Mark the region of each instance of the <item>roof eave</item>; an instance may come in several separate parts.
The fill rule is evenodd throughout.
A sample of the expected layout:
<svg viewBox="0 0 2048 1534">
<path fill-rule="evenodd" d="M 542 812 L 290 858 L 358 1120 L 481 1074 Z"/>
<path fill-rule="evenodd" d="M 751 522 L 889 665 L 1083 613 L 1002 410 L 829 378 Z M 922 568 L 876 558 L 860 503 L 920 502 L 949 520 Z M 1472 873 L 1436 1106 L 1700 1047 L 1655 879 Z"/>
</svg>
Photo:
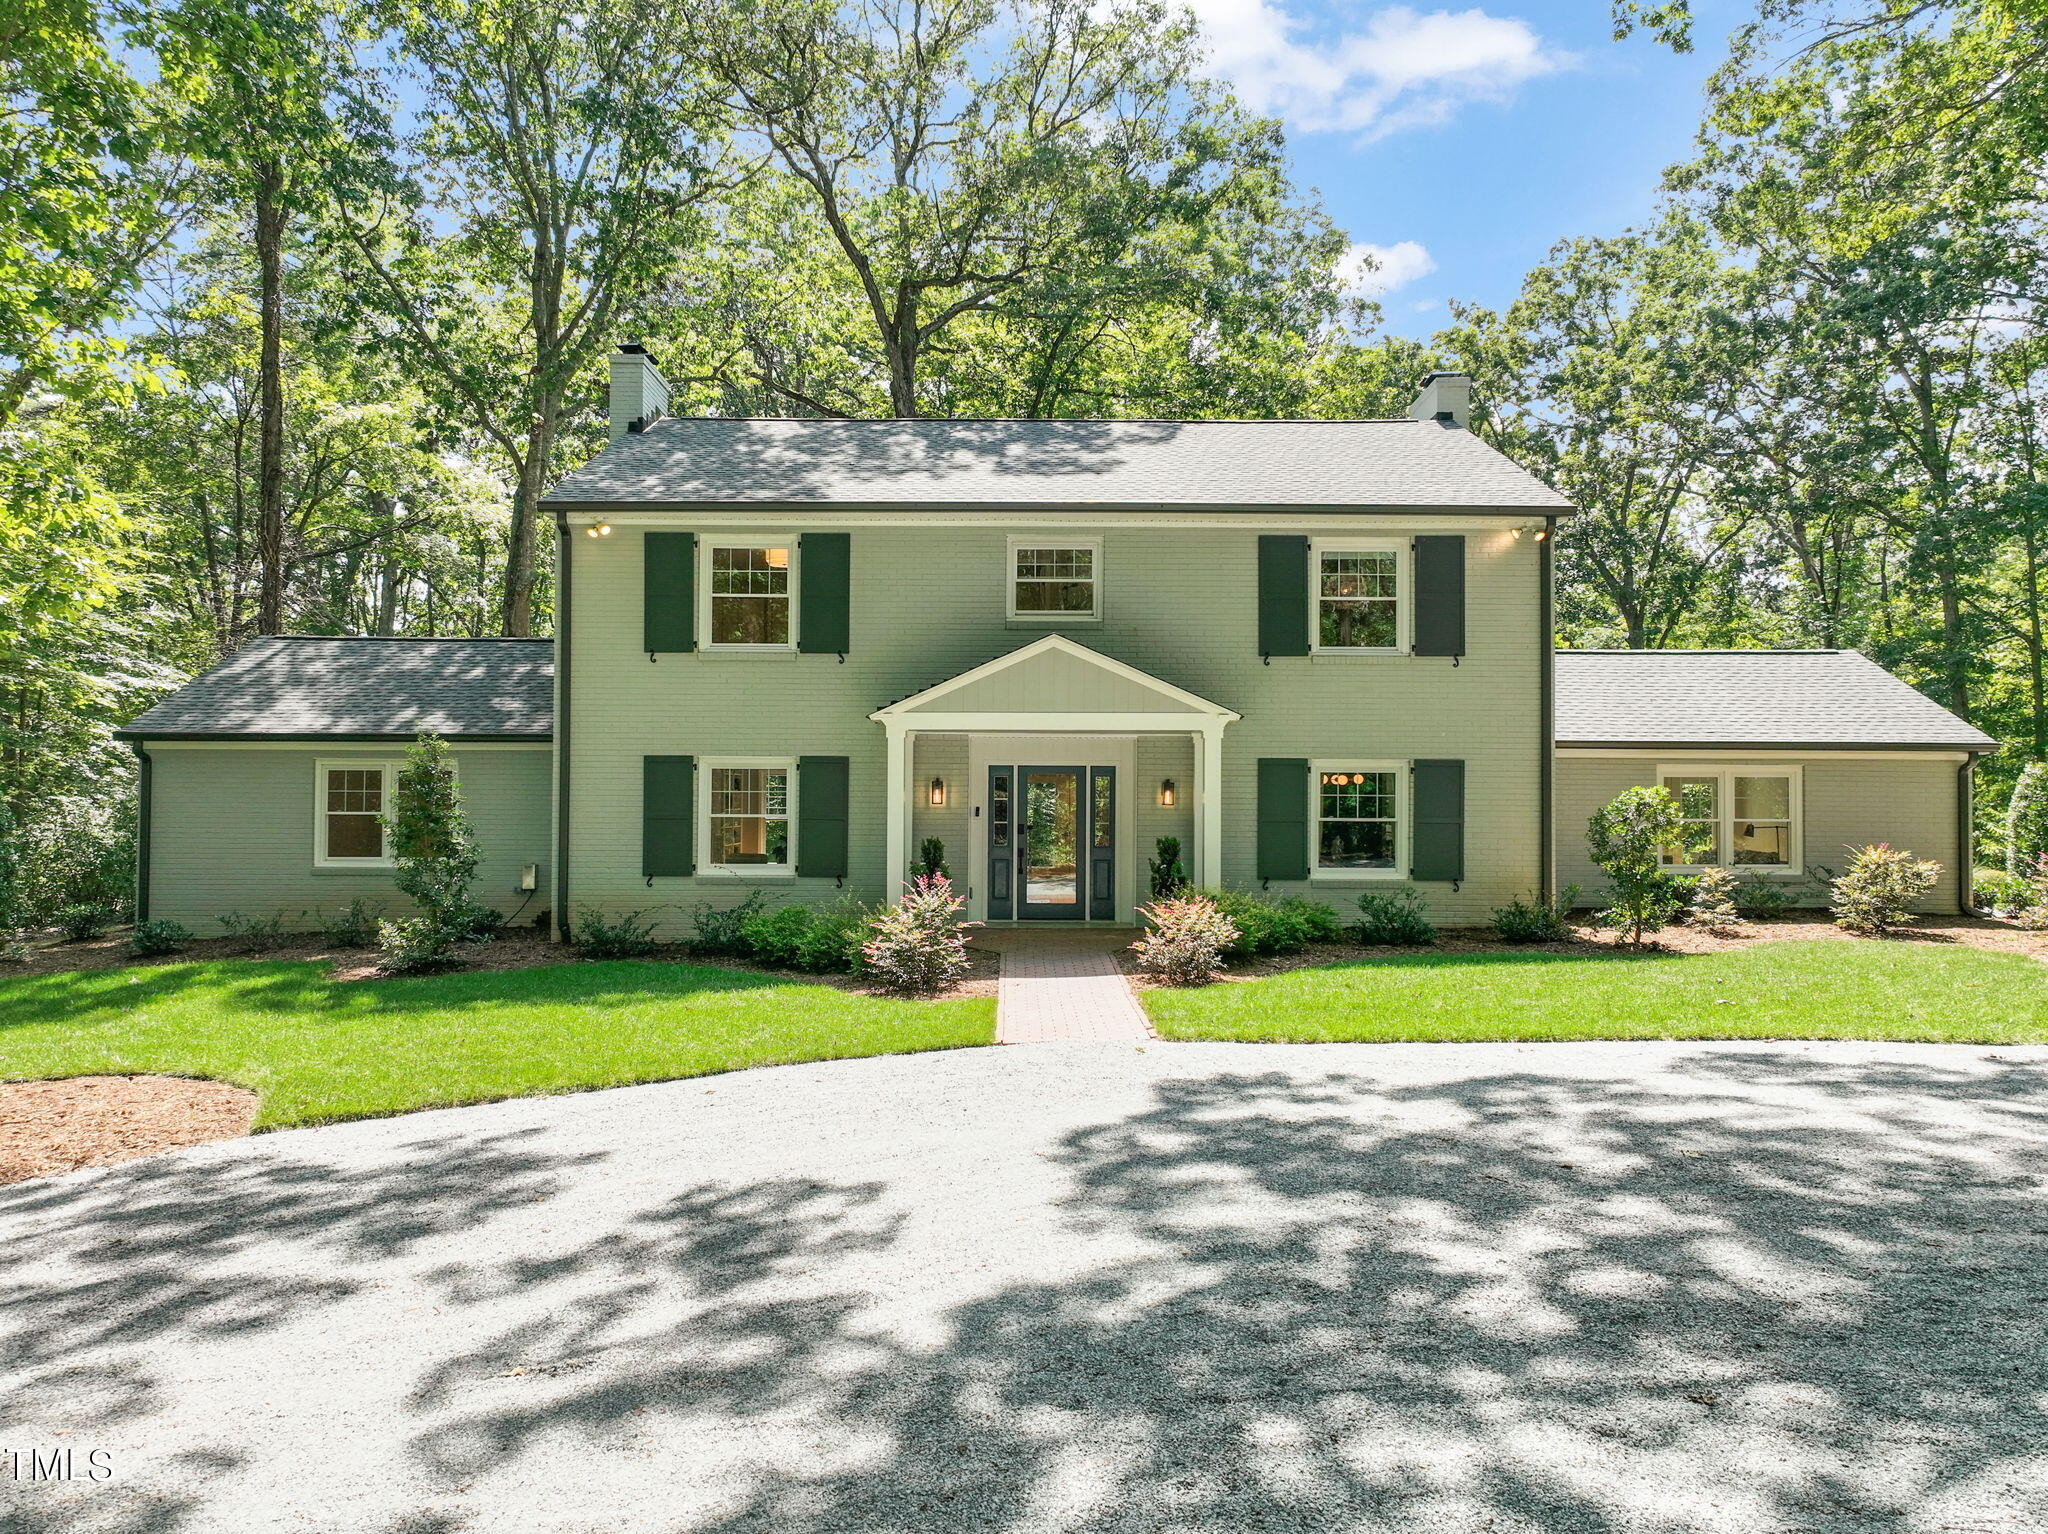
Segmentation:
<svg viewBox="0 0 2048 1534">
<path fill-rule="evenodd" d="M 1577 514 L 1578 508 L 1569 504 L 1458 506 L 1412 504 L 1360 504 L 1317 502 L 1114 502 L 1073 499 L 1050 501 L 972 501 L 907 500 L 862 502 L 808 499 L 752 499 L 679 501 L 556 499 L 550 496 L 541 503 L 554 513 L 696 515 L 755 510 L 883 514 L 922 511 L 946 513 L 977 512 L 996 514 L 1057 512 L 1202 513 L 1439 516 L 1564 518 Z"/>
<path fill-rule="evenodd" d="M 113 739 L 128 742 L 369 743 L 382 744 L 409 743 L 417 739 L 421 731 L 388 732 L 182 731 L 130 727 L 114 731 Z M 552 732 L 497 733 L 493 732 L 462 733 L 430 731 L 451 744 L 523 744 L 544 745 L 552 743 Z"/>
<path fill-rule="evenodd" d="M 2001 749 L 1998 742 L 1986 738 L 1974 741 L 1903 741 L 1879 739 L 1848 741 L 1691 740 L 1579 739 L 1559 736 L 1554 743 L 1558 749 L 1656 751 L 1785 751 L 1808 752 L 1848 751 L 1904 751 L 1993 753 Z"/>
</svg>

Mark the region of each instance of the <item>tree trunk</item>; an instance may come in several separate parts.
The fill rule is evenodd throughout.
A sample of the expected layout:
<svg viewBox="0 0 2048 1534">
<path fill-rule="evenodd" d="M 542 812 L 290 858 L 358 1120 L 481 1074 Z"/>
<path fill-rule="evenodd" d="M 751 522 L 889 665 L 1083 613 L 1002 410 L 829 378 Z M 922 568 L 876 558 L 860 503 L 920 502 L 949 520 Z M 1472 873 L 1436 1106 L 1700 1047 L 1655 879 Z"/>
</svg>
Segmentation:
<svg viewBox="0 0 2048 1534">
<path fill-rule="evenodd" d="M 280 203 L 283 177 L 280 163 L 272 157 L 258 163 L 255 196 L 255 239 L 259 273 L 260 354 L 259 363 L 258 542 L 259 582 L 258 631 L 268 636 L 284 629 L 284 404 L 281 372 L 282 304 L 282 246 L 286 215 Z"/>
<path fill-rule="evenodd" d="M 2044 654 L 2048 654 L 2048 640 L 2044 635 L 2038 533 L 2030 511 L 2023 532 L 2026 566 L 2024 586 L 2026 613 L 2026 643 L 2029 665 L 2029 696 L 2034 760 L 2048 760 L 2048 685 L 2044 685 Z"/>
<path fill-rule="evenodd" d="M 536 582 L 537 528 L 541 514 L 540 506 L 553 436 L 553 411 L 543 404 L 528 435 L 517 479 L 508 547 L 502 610 L 501 631 L 505 637 L 531 637 L 533 630 L 533 601 Z"/>
<path fill-rule="evenodd" d="M 1939 576 L 1944 652 L 1944 666 L 1949 708 L 1966 722 L 1971 719 L 1968 661 L 1964 646 L 1964 629 L 1959 580 L 1949 553 L 1946 549 Z"/>
<path fill-rule="evenodd" d="M 374 507 L 383 530 L 382 548 L 378 568 L 376 605 L 373 631 L 380 636 L 392 636 L 396 631 L 396 616 L 401 575 L 396 556 L 396 500 L 390 496 L 377 495 L 374 501 Z"/>
</svg>

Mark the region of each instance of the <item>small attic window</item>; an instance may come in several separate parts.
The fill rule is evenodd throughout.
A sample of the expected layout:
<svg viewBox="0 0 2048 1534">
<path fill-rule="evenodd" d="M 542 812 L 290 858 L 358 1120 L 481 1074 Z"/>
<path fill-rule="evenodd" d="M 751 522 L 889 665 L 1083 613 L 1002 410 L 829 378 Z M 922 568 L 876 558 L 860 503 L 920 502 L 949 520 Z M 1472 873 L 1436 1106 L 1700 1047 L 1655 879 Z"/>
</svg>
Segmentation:
<svg viewBox="0 0 2048 1534">
<path fill-rule="evenodd" d="M 1100 618 L 1099 587 L 1101 548 L 1100 540 L 1011 539 L 1009 546 L 1009 598 L 1007 616 L 1016 621 L 1053 623 L 1094 621 Z"/>
</svg>

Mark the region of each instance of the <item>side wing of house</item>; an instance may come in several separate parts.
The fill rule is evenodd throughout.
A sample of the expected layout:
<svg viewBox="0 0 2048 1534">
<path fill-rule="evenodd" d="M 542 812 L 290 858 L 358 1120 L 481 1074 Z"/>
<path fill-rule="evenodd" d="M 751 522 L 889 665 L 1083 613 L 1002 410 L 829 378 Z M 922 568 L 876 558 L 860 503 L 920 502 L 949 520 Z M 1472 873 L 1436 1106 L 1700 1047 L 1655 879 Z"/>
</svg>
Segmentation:
<svg viewBox="0 0 2048 1534">
<path fill-rule="evenodd" d="M 397 915 L 409 904 L 396 890 L 382 823 L 408 744 L 421 729 L 447 738 L 481 855 L 477 895 L 517 922 L 547 912 L 551 817 L 549 733 L 551 648 L 546 641 L 329 639 L 285 637 L 258 640 L 122 730 L 141 762 L 143 787 L 138 902 L 140 916 L 178 920 L 202 935 L 218 936 L 223 915 L 281 919 L 288 930 L 315 930 L 358 899 Z"/>
<path fill-rule="evenodd" d="M 1825 877 L 1843 870 L 1853 848 L 1883 842 L 1941 863 L 1942 879 L 1922 905 L 1930 913 L 1961 909 L 1969 858 L 1971 767 L 1997 743 L 1854 651 L 1561 652 L 1557 657 L 1558 752 L 1556 797 L 1558 876 L 1596 901 L 1605 881 L 1586 851 L 1586 823 L 1599 808 L 1633 785 L 1663 785 L 1686 807 L 1691 855 L 1676 870 L 1719 863 L 1743 876 L 1782 881 L 1802 905 L 1825 904 Z"/>
</svg>

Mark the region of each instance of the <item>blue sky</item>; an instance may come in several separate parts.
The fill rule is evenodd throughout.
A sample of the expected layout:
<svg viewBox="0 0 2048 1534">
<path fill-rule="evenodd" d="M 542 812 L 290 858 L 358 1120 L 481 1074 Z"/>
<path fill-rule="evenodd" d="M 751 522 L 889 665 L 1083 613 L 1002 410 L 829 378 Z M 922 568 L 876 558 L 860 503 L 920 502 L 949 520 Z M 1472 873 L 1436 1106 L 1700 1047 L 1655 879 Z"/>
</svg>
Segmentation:
<svg viewBox="0 0 2048 1534">
<path fill-rule="evenodd" d="M 1688 155 L 1701 110 L 1701 85 L 1723 56 L 1723 38 L 1751 13 L 1748 3 L 1696 0 L 1696 52 L 1682 56 L 1643 36 L 1614 43 L 1605 0 L 1491 0 L 1460 10 L 1339 0 L 1192 0 L 1210 35 L 1214 65 L 1252 106 L 1284 119 L 1299 181 L 1319 188 L 1329 212 L 1356 244 L 1377 249 L 1387 330 L 1425 336 L 1445 321 L 1448 297 L 1499 306 L 1513 299 L 1523 274 L 1561 237 L 1617 232 L 1651 211 L 1663 167 Z"/>
</svg>

